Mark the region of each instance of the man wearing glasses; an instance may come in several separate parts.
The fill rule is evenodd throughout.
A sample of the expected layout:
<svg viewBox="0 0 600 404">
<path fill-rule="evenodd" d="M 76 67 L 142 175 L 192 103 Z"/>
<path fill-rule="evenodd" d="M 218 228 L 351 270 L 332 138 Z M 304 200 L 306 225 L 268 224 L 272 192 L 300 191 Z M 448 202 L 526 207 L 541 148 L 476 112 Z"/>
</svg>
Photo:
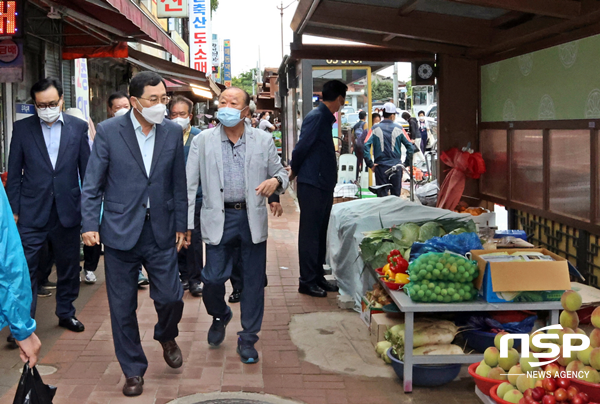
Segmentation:
<svg viewBox="0 0 600 404">
<path fill-rule="evenodd" d="M 143 377 L 149 364 L 142 348 L 136 314 L 137 304 L 138 268 L 141 263 L 149 275 L 150 291 L 158 316 L 158 321 L 154 329 L 154 339 L 161 343 L 164 361 L 172 368 L 182 367 L 182 353 L 175 341 L 183 309 L 183 290 L 178 276 L 177 253 L 186 243 L 185 237 L 187 214 L 186 178 L 181 126 L 165 118 L 166 106 L 170 99 L 166 94 L 166 86 L 162 77 L 153 72 L 142 72 L 131 79 L 129 91 L 132 108 L 127 114 L 104 121 L 98 127 L 82 191 L 83 240 L 88 247 L 102 242 L 105 246 L 105 275 L 114 344 L 117 358 L 126 377 L 122 393 L 127 396 L 138 396 L 143 392 Z M 100 223 L 100 214 L 103 200 L 103 214 Z"/>
<path fill-rule="evenodd" d="M 40 252 L 46 242 L 50 243 L 55 253 L 57 272 L 56 311 L 60 326 L 75 332 L 84 332 L 84 326 L 75 316 L 74 302 L 79 295 L 79 262 L 81 219 L 81 195 L 79 178 L 83 179 L 90 154 L 88 139 L 88 126 L 85 121 L 62 113 L 63 99 L 63 89 L 59 79 L 45 78 L 33 85 L 30 94 L 36 109 L 36 115 L 14 123 L 10 149 L 6 190 L 20 235 L 30 273 L 32 290 L 31 317 L 35 317 L 37 299 Z"/>
</svg>

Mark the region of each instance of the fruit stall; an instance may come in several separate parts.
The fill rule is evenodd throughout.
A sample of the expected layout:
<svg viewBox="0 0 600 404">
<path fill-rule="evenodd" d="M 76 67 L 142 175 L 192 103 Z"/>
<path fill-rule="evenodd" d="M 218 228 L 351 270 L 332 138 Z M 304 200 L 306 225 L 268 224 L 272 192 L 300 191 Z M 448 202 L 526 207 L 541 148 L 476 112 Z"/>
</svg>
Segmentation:
<svg viewBox="0 0 600 404">
<path fill-rule="evenodd" d="M 566 335 L 585 334 L 579 326 L 577 310 L 600 301 L 598 293 L 579 294 L 571 290 L 587 287 L 570 280 L 580 276 L 567 260 L 546 250 L 514 241 L 524 237 L 518 232 L 491 232 L 476 225 L 472 215 L 416 205 L 398 198 L 382 198 L 375 201 L 355 201 L 334 206 L 329 233 L 329 260 L 343 295 L 350 286 L 361 291 L 358 310 L 369 329 L 376 354 L 393 367 L 403 384 L 405 392 L 412 392 L 413 386 L 440 386 L 455 379 L 465 364 L 476 385 L 475 391 L 484 403 L 534 403 L 553 404 L 551 397 L 558 403 L 583 403 L 600 401 L 600 377 L 594 367 L 593 356 L 600 369 L 600 330 L 590 332 L 592 345 L 582 360 L 567 359 L 562 342 Z M 556 351 L 558 376 L 564 372 L 577 376 L 581 370 L 592 376 L 583 380 L 556 381 L 556 390 L 534 391 L 537 386 L 545 388 L 543 380 L 530 380 L 525 372 L 534 370 L 534 349 L 524 358 L 520 341 L 516 341 L 506 357 L 499 358 L 499 338 L 507 332 L 531 334 L 531 340 L 543 326 L 562 324 L 562 330 L 550 330 L 545 333 L 561 339 Z M 598 392 L 598 400 L 589 390 L 589 381 Z M 511 388 L 498 386 L 512 380 Z M 590 355 L 595 343 L 598 348 L 596 355 Z M 549 365 L 547 373 L 556 369 Z"/>
</svg>

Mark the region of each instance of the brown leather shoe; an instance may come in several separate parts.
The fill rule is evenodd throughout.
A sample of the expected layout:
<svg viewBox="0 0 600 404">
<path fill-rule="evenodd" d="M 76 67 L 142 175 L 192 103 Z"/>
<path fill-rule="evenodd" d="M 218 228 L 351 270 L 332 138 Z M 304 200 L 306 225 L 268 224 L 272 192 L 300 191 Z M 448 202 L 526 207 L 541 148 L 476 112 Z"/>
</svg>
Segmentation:
<svg viewBox="0 0 600 404">
<path fill-rule="evenodd" d="M 163 348 L 163 356 L 167 364 L 172 368 L 177 368 L 181 367 L 183 363 L 182 354 L 180 349 L 175 340 L 164 342 L 160 342 Z"/>
<path fill-rule="evenodd" d="M 143 386 L 144 382 L 143 377 L 139 376 L 134 376 L 136 377 L 131 377 L 127 378 L 123 387 L 123 394 L 126 396 L 138 396 L 142 394 L 143 390 Z"/>
</svg>

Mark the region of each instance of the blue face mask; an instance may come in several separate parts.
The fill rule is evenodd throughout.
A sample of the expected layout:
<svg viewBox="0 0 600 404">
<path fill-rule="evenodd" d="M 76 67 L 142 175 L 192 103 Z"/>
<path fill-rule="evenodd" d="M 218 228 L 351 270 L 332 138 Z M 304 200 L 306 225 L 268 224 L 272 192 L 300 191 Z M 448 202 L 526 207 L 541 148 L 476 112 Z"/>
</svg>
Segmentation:
<svg viewBox="0 0 600 404">
<path fill-rule="evenodd" d="M 240 123 L 241 119 L 241 112 L 246 108 L 240 110 L 233 108 L 227 107 L 223 107 L 218 109 L 217 114 L 217 118 L 219 119 L 220 123 L 227 127 L 233 127 Z"/>
</svg>

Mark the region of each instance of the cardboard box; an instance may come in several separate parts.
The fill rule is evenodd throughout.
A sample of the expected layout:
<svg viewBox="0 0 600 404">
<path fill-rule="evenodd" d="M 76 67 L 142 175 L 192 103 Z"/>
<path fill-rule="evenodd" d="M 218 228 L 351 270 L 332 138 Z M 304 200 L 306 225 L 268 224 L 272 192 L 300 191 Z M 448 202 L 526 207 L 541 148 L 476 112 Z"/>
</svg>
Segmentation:
<svg viewBox="0 0 600 404">
<path fill-rule="evenodd" d="M 371 320 L 372 314 L 380 313 L 384 313 L 383 312 L 382 308 L 374 308 L 369 302 L 366 298 L 367 297 L 363 296 L 361 302 L 361 318 L 366 325 L 370 328 L 371 326 Z"/>
<path fill-rule="evenodd" d="M 404 323 L 404 318 L 401 313 L 395 314 L 382 313 L 378 313 L 371 316 L 371 327 L 370 329 L 371 341 L 374 347 L 379 341 L 385 340 L 385 334 L 388 329 L 389 328 L 395 325 Z"/>
<path fill-rule="evenodd" d="M 479 294 L 488 302 L 493 303 L 516 302 L 559 301 L 565 290 L 571 289 L 568 261 L 563 258 L 544 249 L 533 249 L 499 249 L 493 252 L 507 252 L 511 254 L 517 251 L 524 251 L 539 252 L 552 257 L 555 261 L 491 262 L 484 261 L 480 256 L 491 253 L 490 251 L 480 250 L 471 250 L 472 258 L 477 261 L 480 270 L 479 277 L 474 281 L 475 287 L 479 289 Z"/>
</svg>

